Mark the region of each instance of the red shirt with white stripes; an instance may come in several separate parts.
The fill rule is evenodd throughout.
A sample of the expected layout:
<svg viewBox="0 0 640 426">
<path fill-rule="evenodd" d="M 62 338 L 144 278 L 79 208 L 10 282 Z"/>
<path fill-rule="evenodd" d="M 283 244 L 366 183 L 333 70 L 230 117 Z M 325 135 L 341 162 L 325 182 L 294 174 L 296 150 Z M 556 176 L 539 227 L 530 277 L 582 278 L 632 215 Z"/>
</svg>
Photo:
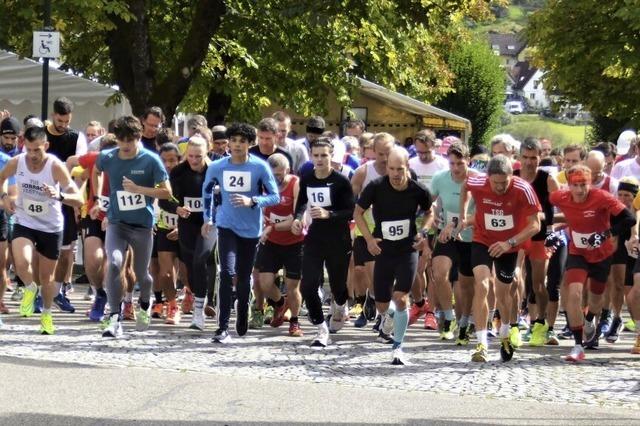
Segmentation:
<svg viewBox="0 0 640 426">
<path fill-rule="evenodd" d="M 489 246 L 496 242 L 506 241 L 514 237 L 526 227 L 528 217 L 541 211 L 541 207 L 534 190 L 529 183 L 517 176 L 512 176 L 506 192 L 502 195 L 496 194 L 491 188 L 488 175 L 482 174 L 474 176 L 469 176 L 466 182 L 466 186 L 474 200 L 476 205 L 475 216 L 475 223 L 472 241 Z M 519 251 L 517 246 L 507 252 L 514 252 Z"/>
</svg>

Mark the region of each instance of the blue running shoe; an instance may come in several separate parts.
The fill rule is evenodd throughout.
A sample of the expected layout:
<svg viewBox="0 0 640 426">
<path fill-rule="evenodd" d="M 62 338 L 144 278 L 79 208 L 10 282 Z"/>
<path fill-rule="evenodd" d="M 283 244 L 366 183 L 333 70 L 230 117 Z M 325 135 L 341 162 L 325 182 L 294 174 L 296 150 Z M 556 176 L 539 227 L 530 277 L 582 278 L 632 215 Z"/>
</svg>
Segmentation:
<svg viewBox="0 0 640 426">
<path fill-rule="evenodd" d="M 361 312 L 357 319 L 354 322 L 354 327 L 358 328 L 362 328 L 366 326 L 368 322 L 364 312 Z"/>
<path fill-rule="evenodd" d="M 34 313 L 42 313 L 43 307 L 43 303 L 42 296 L 40 295 L 38 295 L 35 300 L 34 305 Z"/>
<path fill-rule="evenodd" d="M 107 302 L 107 296 L 102 296 L 98 293 L 95 297 L 94 303 L 93 303 L 90 311 L 89 316 L 90 321 L 99 322 L 103 320 L 104 316 L 105 307 Z"/>
<path fill-rule="evenodd" d="M 66 297 L 61 294 L 59 294 L 54 298 L 53 302 L 57 305 L 60 310 L 64 312 L 73 313 L 75 312 L 75 308 Z"/>
</svg>

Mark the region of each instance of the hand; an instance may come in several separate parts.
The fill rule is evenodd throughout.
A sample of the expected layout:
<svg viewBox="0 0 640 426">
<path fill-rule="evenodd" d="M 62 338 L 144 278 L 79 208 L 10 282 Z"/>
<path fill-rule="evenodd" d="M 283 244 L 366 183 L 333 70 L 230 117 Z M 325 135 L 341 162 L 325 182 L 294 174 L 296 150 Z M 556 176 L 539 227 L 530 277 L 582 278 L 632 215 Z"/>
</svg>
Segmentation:
<svg viewBox="0 0 640 426">
<path fill-rule="evenodd" d="M 131 180 L 126 177 L 123 176 L 122 183 L 123 189 L 126 191 L 133 193 L 139 193 L 139 187 Z"/>
<path fill-rule="evenodd" d="M 294 235 L 300 235 L 302 232 L 303 227 L 301 221 L 298 219 L 296 219 L 292 222 L 291 231 Z"/>
<path fill-rule="evenodd" d="M 606 232 L 602 232 L 598 233 L 594 233 L 590 235 L 587 241 L 588 246 L 592 249 L 596 249 L 602 246 L 608 238 L 609 238 L 610 234 Z"/>
<path fill-rule="evenodd" d="M 2 201 L 3 201 L 4 210 L 10 215 L 11 215 L 15 214 L 16 208 L 15 200 L 14 198 L 10 196 L 6 196 Z"/>
<path fill-rule="evenodd" d="M 310 214 L 313 219 L 325 219 L 329 218 L 330 214 L 329 211 L 326 210 L 321 207 L 316 206 L 312 206 L 310 210 Z"/>
<path fill-rule="evenodd" d="M 492 244 L 489 248 L 489 255 L 492 257 L 496 258 L 507 252 L 511 249 L 511 245 L 507 242 L 505 241 L 501 241 L 503 242 L 497 242 Z"/>
<path fill-rule="evenodd" d="M 445 226 L 445 228 L 439 233 L 438 238 L 438 242 L 443 243 L 445 243 L 453 238 L 453 236 L 455 228 L 454 224 L 451 222 Z"/>
<path fill-rule="evenodd" d="M 252 205 L 252 201 L 250 197 L 245 196 L 238 194 L 231 194 L 230 199 L 231 202 L 234 207 L 251 207 Z"/>
<path fill-rule="evenodd" d="M 4 120 L 6 118 L 10 117 L 11 114 L 10 113 L 8 110 L 4 109 L 5 110 L 0 111 L 0 122 Z"/>
<path fill-rule="evenodd" d="M 633 257 L 637 257 L 639 252 L 638 242 L 638 238 L 637 236 L 633 236 L 628 240 L 624 242 L 625 246 L 629 255 Z"/>
<path fill-rule="evenodd" d="M 412 246 L 414 250 L 420 251 L 424 250 L 427 246 L 427 244 L 425 244 L 426 240 L 425 239 L 419 231 L 414 238 L 414 243 Z"/>
<path fill-rule="evenodd" d="M 261 244 L 265 244 L 267 240 L 269 235 L 272 231 L 273 230 L 273 226 L 269 225 L 264 228 L 259 240 L 259 241 Z"/>
<path fill-rule="evenodd" d="M 55 198 L 53 199 L 59 198 L 60 193 L 61 192 L 57 190 L 55 186 L 52 186 L 47 184 L 43 184 L 43 191 L 51 198 Z"/>
<path fill-rule="evenodd" d="M 89 212 L 89 216 L 90 216 L 92 220 L 96 220 L 98 217 L 100 212 L 100 208 L 99 201 L 96 201 L 92 207 Z"/>
<path fill-rule="evenodd" d="M 201 228 L 201 235 L 205 238 L 207 238 L 211 232 L 211 231 L 213 228 L 213 224 L 207 222 L 203 224 Z"/>
<path fill-rule="evenodd" d="M 178 230 L 179 229 L 175 228 L 167 234 L 167 239 L 171 241 L 177 241 L 178 239 Z"/>
<path fill-rule="evenodd" d="M 189 217 L 191 213 L 190 209 L 188 207 L 184 207 L 178 206 L 176 212 L 181 218 L 185 219 Z"/>
<path fill-rule="evenodd" d="M 370 254 L 374 256 L 381 254 L 381 248 L 380 248 L 378 243 L 382 241 L 382 239 L 376 238 L 372 238 L 369 240 L 367 240 L 367 248 Z"/>
<path fill-rule="evenodd" d="M 101 223 L 101 230 L 105 232 L 109 224 L 108 218 L 105 216 Z"/>
</svg>

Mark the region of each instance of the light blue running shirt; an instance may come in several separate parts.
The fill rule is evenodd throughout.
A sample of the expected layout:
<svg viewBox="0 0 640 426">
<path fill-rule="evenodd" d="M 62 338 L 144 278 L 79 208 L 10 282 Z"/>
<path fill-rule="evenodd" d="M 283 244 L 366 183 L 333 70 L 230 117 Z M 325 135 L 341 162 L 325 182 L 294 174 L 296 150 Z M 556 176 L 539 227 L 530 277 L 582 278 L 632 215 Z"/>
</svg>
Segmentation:
<svg viewBox="0 0 640 426">
<path fill-rule="evenodd" d="M 440 198 L 445 226 L 452 221 L 453 217 L 460 217 L 460 192 L 462 183 L 456 183 L 453 179 L 449 170 L 444 170 L 434 175 L 431 184 L 431 192 L 434 199 L 438 197 Z M 468 228 L 459 233 L 463 242 L 472 242 L 472 230 Z M 473 215 L 475 208 L 474 200 L 470 198 L 467 215 Z"/>
</svg>

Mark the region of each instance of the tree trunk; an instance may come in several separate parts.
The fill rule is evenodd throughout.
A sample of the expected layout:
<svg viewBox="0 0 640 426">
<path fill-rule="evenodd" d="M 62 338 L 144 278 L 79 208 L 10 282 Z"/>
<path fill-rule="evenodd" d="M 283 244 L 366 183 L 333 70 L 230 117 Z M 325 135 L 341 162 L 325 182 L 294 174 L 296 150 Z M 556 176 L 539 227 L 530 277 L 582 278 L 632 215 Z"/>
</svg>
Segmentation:
<svg viewBox="0 0 640 426">
<path fill-rule="evenodd" d="M 117 17 L 112 18 L 117 27 L 106 37 L 114 72 L 114 78 L 121 90 L 128 98 L 134 114 L 140 116 L 149 106 L 160 106 L 170 122 L 178 106 L 186 94 L 206 57 L 211 39 L 218 29 L 226 9 L 224 0 L 199 0 L 195 2 L 191 27 L 171 29 L 177 31 L 189 30 L 179 55 L 175 58 L 162 81 L 157 81 L 155 69 L 168 64 L 156 64 L 151 56 L 152 48 L 149 31 L 146 0 L 131 0 L 129 6 L 136 19 L 127 22 Z"/>
<path fill-rule="evenodd" d="M 206 118 L 210 127 L 216 125 L 225 123 L 225 119 L 231 104 L 231 97 L 227 94 L 221 92 L 214 87 L 211 87 L 207 100 L 207 107 Z"/>
</svg>

